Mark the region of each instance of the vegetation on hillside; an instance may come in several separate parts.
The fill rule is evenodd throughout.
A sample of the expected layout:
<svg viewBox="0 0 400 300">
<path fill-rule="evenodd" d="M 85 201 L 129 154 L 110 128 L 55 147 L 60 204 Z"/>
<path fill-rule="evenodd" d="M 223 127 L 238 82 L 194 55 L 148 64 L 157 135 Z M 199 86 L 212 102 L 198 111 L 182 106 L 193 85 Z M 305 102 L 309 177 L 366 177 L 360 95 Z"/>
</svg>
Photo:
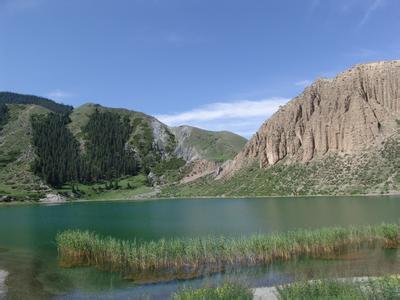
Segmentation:
<svg viewBox="0 0 400 300">
<path fill-rule="evenodd" d="M 230 178 L 216 180 L 208 176 L 187 184 L 166 186 L 162 191 L 162 196 L 171 197 L 204 196 L 277 196 L 300 195 L 337 195 L 373 193 L 387 193 L 400 190 L 400 134 L 396 134 L 386 142 L 380 150 L 375 152 L 364 152 L 357 155 L 349 156 L 328 155 L 321 159 L 316 159 L 308 163 L 282 161 L 273 166 L 266 168 L 261 168 L 256 164 L 240 170 Z"/>
<path fill-rule="evenodd" d="M 4 201 L 36 199 L 42 198 L 47 189 L 38 176 L 34 175 L 30 168 L 34 160 L 33 150 L 31 145 L 32 131 L 30 119 L 32 115 L 46 115 L 49 111 L 41 106 L 33 105 L 26 105 L 8 104 L 8 121 L 0 132 L 0 198 L 7 199 Z"/>
<path fill-rule="evenodd" d="M 139 195 L 148 194 L 152 192 L 153 190 L 146 175 L 142 174 L 139 174 L 134 176 L 126 176 L 107 181 L 101 181 L 89 184 L 85 183 L 74 183 L 72 186 L 68 184 L 64 185 L 61 187 L 57 188 L 57 192 L 64 196 L 68 197 L 83 198 L 89 200 L 112 200 L 133 199 Z"/>
<path fill-rule="evenodd" d="M 107 108 L 94 104 L 86 104 L 74 110 L 71 115 L 72 122 L 69 126 L 72 132 L 86 149 L 87 135 L 85 129 L 91 117 L 96 110 L 102 113 L 109 112 L 115 115 L 119 115 L 122 120 L 130 119 L 131 131 L 126 146 L 129 151 L 136 159 L 136 164 L 137 172 L 148 174 L 156 168 L 158 170 L 173 166 L 177 159 L 173 154 L 176 144 L 175 137 L 168 130 L 164 130 L 167 135 L 166 140 L 165 149 L 160 149 L 156 142 L 151 123 L 154 121 L 151 117 L 139 112 L 131 111 L 124 109 Z M 163 163 L 171 159 L 172 161 L 168 163 Z"/>
<path fill-rule="evenodd" d="M 52 100 L 46 98 L 30 95 L 26 95 L 8 92 L 0 92 L 0 104 L 32 104 L 36 105 L 41 106 L 50 110 L 57 113 L 67 114 L 71 112 L 73 108 L 71 106 L 60 104 Z"/>
<path fill-rule="evenodd" d="M 150 192 L 148 180 L 134 180 L 135 184 L 128 179 L 140 173 L 146 176 L 151 170 L 158 176 L 173 178 L 177 177 L 177 171 L 185 162 L 172 155 L 167 159 L 162 159 L 160 151 L 155 145 L 152 131 L 145 119 L 134 112 L 134 122 L 130 121 L 132 115 L 123 110 L 121 114 L 116 110 L 110 110 L 97 106 L 87 106 L 92 109 L 78 129 L 71 125 L 71 121 L 68 115 L 53 113 L 46 115 L 36 116 L 31 119 L 33 131 L 32 140 L 35 147 L 36 156 L 33 166 L 34 172 L 47 183 L 54 187 L 65 196 L 81 197 L 93 199 L 98 199 L 102 195 L 106 198 L 125 198 L 132 197 L 140 192 L 146 193 Z M 136 184 L 142 182 L 141 187 Z"/>
<path fill-rule="evenodd" d="M 159 152 L 155 147 L 153 140 L 153 133 L 151 128 L 147 121 L 143 118 L 136 118 L 133 123 L 133 127 L 135 128 L 135 132 L 130 142 L 133 148 L 136 149 L 140 159 L 140 167 L 144 173 L 148 174 L 151 170 L 161 158 L 161 154 Z"/>
<path fill-rule="evenodd" d="M 111 180 L 126 175 L 134 175 L 137 171 L 136 163 L 133 154 L 125 147 L 132 129 L 129 118 L 121 119 L 119 115 L 109 112 L 100 112 L 96 110 L 91 116 L 84 130 L 86 142 L 86 148 L 84 153 L 80 153 L 78 142 L 72 134 L 68 127 L 70 120 L 68 116 L 63 114 L 51 113 L 44 116 L 35 116 L 31 119 L 33 131 L 32 140 L 37 155 L 33 167 L 34 172 L 54 187 L 59 187 L 68 182 L 96 182 L 100 180 Z"/>
<path fill-rule="evenodd" d="M 3 126 L 7 123 L 8 117 L 8 108 L 6 104 L 0 103 L 0 131 L 2 130 Z"/>
<path fill-rule="evenodd" d="M 79 145 L 67 127 L 70 118 L 66 115 L 54 113 L 50 113 L 45 116 L 33 116 L 31 121 L 33 130 L 32 141 L 36 151 L 36 158 L 33 165 L 34 172 L 46 182 L 56 187 L 68 182 L 78 181 L 79 177 L 80 162 L 79 151 Z"/>
<path fill-rule="evenodd" d="M 189 135 L 185 134 L 182 143 L 183 148 L 191 148 L 195 150 L 201 158 L 212 161 L 222 162 L 231 159 L 241 151 L 247 140 L 243 137 L 228 131 L 210 131 L 188 126 L 183 126 L 172 129 L 178 133 L 181 131 L 186 130 L 190 133 Z"/>
<path fill-rule="evenodd" d="M 83 129 L 85 136 L 85 152 L 82 161 L 83 161 L 82 180 L 85 182 L 95 182 L 101 180 L 109 180 L 118 178 L 124 175 L 133 175 L 137 173 L 137 166 L 133 151 L 126 147 L 132 128 L 128 116 L 121 118 L 118 114 L 106 111 L 102 112 L 96 109 L 94 113 L 90 116 L 89 121 Z"/>
<path fill-rule="evenodd" d="M 211 236 L 207 238 L 175 239 L 164 239 L 149 242 L 129 241 L 120 240 L 109 237 L 102 237 L 92 232 L 75 230 L 69 230 L 58 234 L 56 240 L 59 254 L 62 264 L 66 266 L 77 266 L 88 265 L 95 266 L 103 270 L 119 272 L 135 280 L 142 280 L 146 277 L 155 281 L 159 278 L 170 279 L 195 277 L 215 272 L 219 272 L 235 266 L 251 266 L 270 263 L 305 256 L 314 257 L 333 254 L 343 251 L 353 251 L 363 247 L 371 247 L 396 248 L 400 246 L 400 224 L 383 224 L 372 226 L 343 228 L 345 227 L 323 228 L 315 230 L 299 230 L 269 235 L 257 234 L 245 237 L 222 237 Z"/>
</svg>

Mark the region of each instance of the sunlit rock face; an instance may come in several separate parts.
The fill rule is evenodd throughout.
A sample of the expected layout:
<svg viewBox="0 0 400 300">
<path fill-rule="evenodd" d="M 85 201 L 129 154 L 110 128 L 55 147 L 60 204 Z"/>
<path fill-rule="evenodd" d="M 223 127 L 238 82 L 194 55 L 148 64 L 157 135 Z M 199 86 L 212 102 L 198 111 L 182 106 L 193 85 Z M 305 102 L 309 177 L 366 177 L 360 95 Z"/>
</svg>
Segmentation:
<svg viewBox="0 0 400 300">
<path fill-rule="evenodd" d="M 284 159 L 288 162 L 295 161 L 307 162 L 314 159 L 322 158 L 329 153 L 336 153 L 340 155 L 351 154 L 374 147 L 378 147 L 399 128 L 400 110 L 400 61 L 388 61 L 357 65 L 332 79 L 320 79 L 305 89 L 303 93 L 289 102 L 278 110 L 270 119 L 265 122 L 236 157 L 225 165 L 219 177 L 229 176 L 242 167 L 256 161 L 263 168 L 275 164 Z"/>
</svg>

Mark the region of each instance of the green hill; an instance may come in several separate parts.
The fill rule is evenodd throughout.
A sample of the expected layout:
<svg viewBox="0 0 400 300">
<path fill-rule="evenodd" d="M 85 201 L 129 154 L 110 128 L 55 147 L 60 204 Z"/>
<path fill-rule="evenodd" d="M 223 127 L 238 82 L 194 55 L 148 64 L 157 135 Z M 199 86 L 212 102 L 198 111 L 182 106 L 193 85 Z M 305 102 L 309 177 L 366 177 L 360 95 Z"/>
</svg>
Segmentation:
<svg viewBox="0 0 400 300">
<path fill-rule="evenodd" d="M 0 196 L 12 195 L 15 199 L 22 200 L 27 198 L 34 199 L 43 196 L 43 193 L 48 189 L 39 178 L 31 172 L 31 164 L 34 160 L 34 150 L 31 144 L 31 139 L 32 129 L 30 121 L 31 116 L 36 115 L 42 115 L 47 114 L 49 110 L 41 106 L 29 104 L 30 105 L 12 104 L 7 105 L 9 117 L 3 128 L 0 132 Z"/>
<path fill-rule="evenodd" d="M 104 107 L 90 102 L 75 109 L 48 99 L 34 96 L 3 92 L 0 96 L 0 201 L 35 199 L 43 198 L 48 194 L 61 194 L 68 197 L 92 198 L 101 199 L 128 198 L 140 193 L 151 191 L 150 184 L 155 183 L 159 184 L 178 181 L 184 173 L 182 169 L 186 162 L 198 158 L 214 161 L 224 161 L 235 156 L 247 140 L 230 132 L 212 132 L 191 127 L 170 128 L 153 117 L 140 112 L 124 109 Z M 182 140 L 180 135 L 185 129 L 190 131 L 190 135 Z M 189 150 L 197 155 L 188 157 L 185 155 Z"/>
<path fill-rule="evenodd" d="M 176 151 L 177 154 L 189 162 L 198 159 L 205 159 L 205 160 L 222 162 L 233 158 L 237 154 L 239 153 L 247 141 L 244 137 L 238 135 L 227 131 L 209 131 L 194 127 L 188 126 L 181 126 L 172 128 L 177 140 L 178 145 Z"/>
</svg>

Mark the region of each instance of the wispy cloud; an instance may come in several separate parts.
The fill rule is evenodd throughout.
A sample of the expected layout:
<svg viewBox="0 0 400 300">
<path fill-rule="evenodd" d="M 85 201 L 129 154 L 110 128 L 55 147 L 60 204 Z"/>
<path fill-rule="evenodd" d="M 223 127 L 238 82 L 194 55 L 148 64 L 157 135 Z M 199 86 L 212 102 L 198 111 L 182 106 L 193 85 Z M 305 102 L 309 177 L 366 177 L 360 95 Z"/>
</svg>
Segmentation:
<svg viewBox="0 0 400 300">
<path fill-rule="evenodd" d="M 296 86 L 305 87 L 311 84 L 312 82 L 311 80 L 305 79 L 307 80 L 303 80 L 295 82 L 295 84 Z"/>
<path fill-rule="evenodd" d="M 371 16 L 374 12 L 378 8 L 383 4 L 384 0 L 372 0 L 372 2 L 368 5 L 367 9 L 364 14 L 359 24 L 359 27 L 361 27 L 365 25 Z"/>
<path fill-rule="evenodd" d="M 74 94 L 60 90 L 61 89 L 56 89 L 46 94 L 46 97 L 51 99 L 58 100 L 64 100 L 71 97 L 75 96 Z"/>
<path fill-rule="evenodd" d="M 310 0 L 306 3 L 308 4 L 308 8 L 311 13 L 315 13 L 318 8 L 322 8 L 327 5 L 335 11 L 341 14 L 347 14 L 352 12 L 356 12 L 360 14 L 360 19 L 357 25 L 356 25 L 358 29 L 362 28 L 369 20 L 377 9 L 385 5 L 386 0 L 328 0 L 324 1 L 320 0 Z"/>
<path fill-rule="evenodd" d="M 249 137 L 254 134 L 263 122 L 290 99 L 275 97 L 274 98 L 264 99 L 257 101 L 244 100 L 229 102 L 216 102 L 187 111 L 173 114 L 167 114 L 155 115 L 159 120 L 170 126 L 187 125 L 191 125 L 210 130 L 228 130 L 244 136 Z"/>
</svg>

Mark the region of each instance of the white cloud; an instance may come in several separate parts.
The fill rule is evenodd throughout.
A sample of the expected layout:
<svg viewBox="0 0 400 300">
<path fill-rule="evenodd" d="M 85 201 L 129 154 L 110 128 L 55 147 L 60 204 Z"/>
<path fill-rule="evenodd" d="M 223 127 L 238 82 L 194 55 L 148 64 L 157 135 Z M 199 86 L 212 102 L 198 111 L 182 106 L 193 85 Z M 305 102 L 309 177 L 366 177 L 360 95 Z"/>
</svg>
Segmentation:
<svg viewBox="0 0 400 300">
<path fill-rule="evenodd" d="M 46 94 L 46 97 L 52 99 L 59 100 L 63 100 L 67 98 L 73 97 L 74 95 L 74 94 L 57 89 Z"/>
<path fill-rule="evenodd" d="M 262 123 L 276 111 L 280 106 L 285 104 L 290 99 L 274 97 L 257 101 L 244 100 L 229 102 L 216 102 L 187 111 L 173 114 L 166 114 L 156 115 L 156 118 L 170 126 L 189 125 L 211 130 L 228 130 L 244 136 L 249 137 L 260 127 Z"/>
<path fill-rule="evenodd" d="M 359 24 L 359 27 L 361 27 L 366 24 L 368 20 L 373 13 L 377 8 L 383 4 L 384 0 L 373 0 L 369 6 L 368 6 L 366 11 L 364 14 L 364 15 Z"/>
<path fill-rule="evenodd" d="M 296 82 L 295 83 L 296 86 L 300 86 L 305 87 L 311 84 L 312 82 L 311 80 L 305 79 L 307 80 L 303 80 Z"/>
</svg>

